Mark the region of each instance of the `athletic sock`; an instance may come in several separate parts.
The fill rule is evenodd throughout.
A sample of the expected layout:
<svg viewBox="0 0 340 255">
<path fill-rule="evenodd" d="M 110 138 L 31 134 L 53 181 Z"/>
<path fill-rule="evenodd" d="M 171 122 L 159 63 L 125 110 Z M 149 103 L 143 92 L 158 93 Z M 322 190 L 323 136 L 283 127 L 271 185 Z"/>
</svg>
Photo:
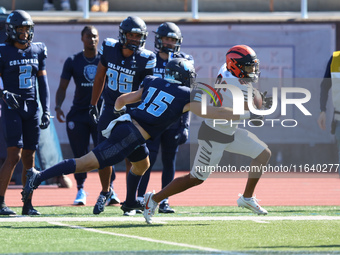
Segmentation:
<svg viewBox="0 0 340 255">
<path fill-rule="evenodd" d="M 2 208 L 6 207 L 6 205 L 4 201 L 4 196 L 0 196 L 0 208 Z"/>
<path fill-rule="evenodd" d="M 41 172 L 41 174 L 39 178 L 40 183 L 41 182 L 45 180 L 49 179 L 56 176 L 67 175 L 73 173 L 75 173 L 76 167 L 76 163 L 74 159 L 67 159 L 63 161 Z"/>
<path fill-rule="evenodd" d="M 142 176 L 135 175 L 131 170 L 130 170 L 127 177 L 127 188 L 126 203 L 131 205 L 132 204 L 136 201 L 136 194 L 138 186 Z"/>
</svg>

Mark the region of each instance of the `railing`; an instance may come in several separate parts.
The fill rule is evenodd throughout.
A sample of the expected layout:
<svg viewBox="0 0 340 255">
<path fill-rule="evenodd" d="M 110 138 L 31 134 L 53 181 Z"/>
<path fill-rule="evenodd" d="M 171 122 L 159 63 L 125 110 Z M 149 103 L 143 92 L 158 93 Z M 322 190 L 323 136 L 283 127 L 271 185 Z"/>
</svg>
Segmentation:
<svg viewBox="0 0 340 255">
<path fill-rule="evenodd" d="M 301 0 L 301 18 L 306 19 L 308 18 L 308 0 Z M 191 0 L 192 4 L 192 17 L 193 19 L 197 19 L 199 18 L 198 11 L 198 0 Z M 270 5 L 271 12 L 273 9 L 273 0 L 271 0 Z"/>
<path fill-rule="evenodd" d="M 308 18 L 308 0 L 301 0 L 301 18 L 306 19 Z M 192 18 L 197 20 L 198 18 L 199 20 L 198 7 L 199 5 L 198 0 L 191 0 L 192 8 Z M 89 19 L 89 0 L 84 0 L 83 3 L 83 18 L 85 19 Z M 271 9 L 273 9 L 273 0 L 271 0 L 270 5 L 271 3 Z M 12 1 L 15 2 L 15 0 Z"/>
</svg>

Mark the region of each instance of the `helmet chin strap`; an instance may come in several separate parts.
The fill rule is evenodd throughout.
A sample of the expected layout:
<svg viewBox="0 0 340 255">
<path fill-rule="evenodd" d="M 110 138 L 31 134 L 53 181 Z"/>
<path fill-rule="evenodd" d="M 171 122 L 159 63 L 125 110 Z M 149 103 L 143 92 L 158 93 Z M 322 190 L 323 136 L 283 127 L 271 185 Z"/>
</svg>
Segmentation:
<svg viewBox="0 0 340 255">
<path fill-rule="evenodd" d="M 136 48 L 135 50 L 134 48 L 133 53 L 131 64 L 131 68 L 135 69 L 139 68 L 137 66 L 137 62 L 135 58 L 136 52 Z"/>
</svg>

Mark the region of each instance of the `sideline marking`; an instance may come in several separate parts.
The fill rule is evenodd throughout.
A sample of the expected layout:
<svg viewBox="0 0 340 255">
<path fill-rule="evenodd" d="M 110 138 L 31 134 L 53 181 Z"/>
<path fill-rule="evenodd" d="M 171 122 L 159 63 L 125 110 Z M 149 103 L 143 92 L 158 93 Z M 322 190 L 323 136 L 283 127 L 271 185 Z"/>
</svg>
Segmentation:
<svg viewBox="0 0 340 255">
<path fill-rule="evenodd" d="M 63 226 L 76 229 L 79 229 L 92 232 L 103 234 L 116 236 L 130 238 L 145 241 L 163 244 L 178 246 L 183 247 L 196 249 L 205 251 L 220 252 L 221 250 L 210 248 L 181 243 L 173 242 L 166 241 L 149 238 L 131 235 L 115 233 L 113 232 L 108 232 L 95 229 L 91 228 L 83 227 L 82 226 L 70 225 L 64 223 L 58 222 L 47 222 L 54 225 Z"/>
<path fill-rule="evenodd" d="M 169 221 L 280 221 L 284 220 L 301 221 L 312 221 L 327 220 L 325 221 L 334 220 L 340 220 L 340 216 L 223 216 L 205 217 L 201 216 L 197 217 L 159 217 L 155 216 L 157 217 L 153 217 L 153 223 L 163 223 Z M 145 219 L 142 217 L 126 217 L 122 216 L 118 217 L 57 217 L 25 216 L 12 216 L 8 217 L 0 217 L 0 222 L 84 222 L 82 221 L 95 222 L 113 221 L 120 222 L 145 222 Z"/>
</svg>

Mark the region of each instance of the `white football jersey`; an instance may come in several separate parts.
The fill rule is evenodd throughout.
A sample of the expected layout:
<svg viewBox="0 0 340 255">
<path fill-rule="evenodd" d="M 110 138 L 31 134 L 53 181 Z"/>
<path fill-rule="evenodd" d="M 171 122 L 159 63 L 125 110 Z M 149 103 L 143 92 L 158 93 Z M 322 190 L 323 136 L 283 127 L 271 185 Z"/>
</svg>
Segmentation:
<svg viewBox="0 0 340 255">
<path fill-rule="evenodd" d="M 226 63 L 224 63 L 221 67 L 220 69 L 217 77 L 220 79 L 220 83 L 224 83 L 233 85 L 239 88 L 243 93 L 245 102 L 247 102 L 248 96 L 248 88 L 251 88 L 253 91 L 253 87 L 251 83 L 247 83 L 241 84 L 239 80 L 239 79 L 234 76 L 228 71 L 226 67 Z M 223 133 L 230 135 L 234 134 L 236 129 L 238 128 L 238 124 L 231 125 L 230 121 L 229 120 L 227 124 L 216 124 L 216 122 L 214 127 L 214 120 L 212 119 L 206 119 L 205 121 L 207 125 L 216 130 Z M 233 106 L 233 98 L 232 94 L 230 90 L 223 88 L 225 89 L 217 89 L 217 91 L 219 95 L 222 102 L 222 106 L 224 107 L 228 107 L 232 108 Z M 240 121 L 235 121 L 232 123 L 238 122 L 242 122 Z M 216 101 L 220 102 L 219 101 L 218 98 Z"/>
</svg>

